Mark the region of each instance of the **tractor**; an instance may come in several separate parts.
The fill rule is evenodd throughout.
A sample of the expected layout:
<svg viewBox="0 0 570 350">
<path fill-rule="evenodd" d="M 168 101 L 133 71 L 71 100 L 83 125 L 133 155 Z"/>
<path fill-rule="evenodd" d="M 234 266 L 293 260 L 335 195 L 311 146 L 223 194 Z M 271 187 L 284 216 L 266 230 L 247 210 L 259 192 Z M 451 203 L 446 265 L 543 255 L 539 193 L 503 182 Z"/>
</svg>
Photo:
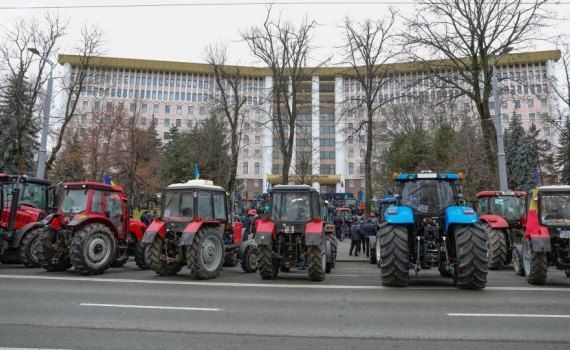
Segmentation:
<svg viewBox="0 0 570 350">
<path fill-rule="evenodd" d="M 513 264 L 518 275 L 526 275 L 527 283 L 539 285 L 545 284 L 547 277 L 548 266 L 552 266 L 565 271 L 566 276 L 570 278 L 570 186 L 565 185 L 561 186 L 544 186 L 534 189 L 530 194 L 530 204 L 526 216 L 523 220 L 525 230 L 515 238 L 515 247 L 513 251 Z"/>
<path fill-rule="evenodd" d="M 248 273 L 255 272 L 257 268 L 256 246 L 252 240 L 243 243 L 243 226 L 241 222 L 232 220 L 229 214 L 227 193 L 222 187 L 213 185 L 213 181 L 198 179 L 182 183 L 172 184 L 166 187 L 163 192 L 163 204 L 160 218 L 156 218 L 149 226 L 144 235 L 143 242 L 150 247 L 149 251 L 150 267 L 159 275 L 173 275 L 179 272 L 183 266 L 187 265 L 192 275 L 199 279 L 213 279 L 219 275 L 223 266 L 235 266 L 240 259 L 243 270 Z"/>
<path fill-rule="evenodd" d="M 487 253 L 485 232 L 473 208 L 465 205 L 462 193 L 461 182 L 463 177 L 461 173 L 435 173 L 428 170 L 416 174 L 394 173 L 393 178 L 396 182 L 397 194 L 397 203 L 388 207 L 378 233 L 376 247 L 383 285 L 398 287 L 408 286 L 410 269 L 414 269 L 416 274 L 423 269 L 437 267 L 443 277 L 452 277 L 455 287 L 466 289 L 483 289 L 487 284 Z"/>
<path fill-rule="evenodd" d="M 382 199 L 379 203 L 378 210 L 376 214 L 381 223 L 385 215 L 387 208 L 391 205 L 397 203 L 397 199 L 393 197 L 387 197 Z M 370 264 L 378 264 L 379 260 L 376 253 L 376 241 L 377 235 L 368 236 L 369 242 L 368 248 L 369 248 L 368 252 L 368 256 Z"/>
<path fill-rule="evenodd" d="M 479 219 L 482 224 L 487 236 L 488 252 L 488 269 L 493 270 L 497 270 L 502 268 L 510 263 L 512 259 L 513 246 L 516 233 L 522 231 L 522 218 L 525 212 L 526 198 L 526 192 L 518 191 L 481 191 L 476 196 L 478 200 L 477 210 Z"/>
<path fill-rule="evenodd" d="M 65 182 L 60 185 L 60 192 L 57 210 L 33 225 L 39 232 L 39 242 L 37 248 L 37 258 L 40 265 L 48 271 L 63 271 L 73 266 L 75 270 L 84 275 L 92 275 L 101 274 L 111 267 L 120 267 L 126 263 L 130 255 L 134 255 L 136 264 L 143 269 L 148 269 L 147 252 L 140 242 L 146 225 L 140 221 L 130 218 L 126 195 L 122 187 L 94 182 Z"/>
<path fill-rule="evenodd" d="M 288 272 L 292 268 L 307 268 L 310 281 L 324 281 L 326 273 L 331 272 L 335 265 L 337 244 L 334 233 L 324 221 L 327 216 L 327 208 L 322 204 L 318 191 L 307 185 L 276 185 L 270 191 L 270 209 L 269 218 L 262 218 L 257 228 L 255 240 L 257 245 L 259 266 L 259 273 L 262 279 L 277 279 L 279 271 Z"/>
<path fill-rule="evenodd" d="M 25 176 L 0 174 L 0 206 L 1 210 L 0 231 L 0 262 L 5 263 L 22 263 L 27 267 L 39 266 L 33 253 L 37 236 L 34 231 L 34 223 L 43 219 L 49 210 L 50 200 L 53 196 L 53 191 L 50 190 L 50 183 L 44 180 L 32 178 Z"/>
</svg>

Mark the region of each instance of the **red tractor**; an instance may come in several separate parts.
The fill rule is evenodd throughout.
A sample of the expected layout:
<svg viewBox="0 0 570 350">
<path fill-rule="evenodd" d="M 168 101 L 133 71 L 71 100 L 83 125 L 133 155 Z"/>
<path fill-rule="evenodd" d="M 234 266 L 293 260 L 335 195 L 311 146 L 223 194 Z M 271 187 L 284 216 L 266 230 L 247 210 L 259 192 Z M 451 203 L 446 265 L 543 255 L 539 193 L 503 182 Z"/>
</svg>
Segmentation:
<svg viewBox="0 0 570 350">
<path fill-rule="evenodd" d="M 140 221 L 130 218 L 126 195 L 121 187 L 94 182 L 67 182 L 60 185 L 60 192 L 57 211 L 36 224 L 40 234 L 37 252 L 37 258 L 40 265 L 48 271 L 63 271 L 73 266 L 75 270 L 85 275 L 101 274 L 111 267 L 119 267 L 125 264 L 131 254 L 135 256 L 135 260 L 138 266 L 143 269 L 148 268 L 147 257 L 147 252 L 140 242 L 142 238 L 146 225 Z"/>
<path fill-rule="evenodd" d="M 307 268 L 310 281 L 323 281 L 326 273 L 331 272 L 336 260 L 336 239 L 333 231 L 325 228 L 325 221 L 327 210 L 320 201 L 319 193 L 308 185 L 275 185 L 270 192 L 271 198 L 269 219 L 262 218 L 257 228 L 255 240 L 257 245 L 259 266 L 259 272 L 262 279 L 276 279 L 280 270 L 287 273 L 291 268 Z"/>
<path fill-rule="evenodd" d="M 53 192 L 48 181 L 31 178 L 25 176 L 0 174 L 0 206 L 1 210 L 0 231 L 0 262 L 5 263 L 22 263 L 27 267 L 39 266 L 35 260 L 30 258 L 30 250 L 34 247 L 37 236 L 34 232 L 34 223 L 43 219 L 46 215 Z"/>
<path fill-rule="evenodd" d="M 232 220 L 229 214 L 227 193 L 222 187 L 213 185 L 212 181 L 204 180 L 191 180 L 185 183 L 173 184 L 166 187 L 163 193 L 163 207 L 160 219 L 155 219 L 147 229 L 144 235 L 143 242 L 150 247 L 149 254 L 150 268 L 160 275 L 174 275 L 187 265 L 192 275 L 199 279 L 212 279 L 219 275 L 223 266 L 235 266 L 240 258 L 244 272 L 255 272 L 257 268 L 256 248 L 252 241 L 243 242 L 243 226 L 241 222 Z"/>
<path fill-rule="evenodd" d="M 525 213 L 526 197 L 527 193 L 520 191 L 482 191 L 477 194 L 478 201 L 477 210 L 480 222 L 483 224 L 487 236 L 488 254 L 488 268 L 491 270 L 497 270 L 502 268 L 510 263 L 512 259 L 512 254 L 516 233 L 522 231 L 522 218 Z"/>
</svg>

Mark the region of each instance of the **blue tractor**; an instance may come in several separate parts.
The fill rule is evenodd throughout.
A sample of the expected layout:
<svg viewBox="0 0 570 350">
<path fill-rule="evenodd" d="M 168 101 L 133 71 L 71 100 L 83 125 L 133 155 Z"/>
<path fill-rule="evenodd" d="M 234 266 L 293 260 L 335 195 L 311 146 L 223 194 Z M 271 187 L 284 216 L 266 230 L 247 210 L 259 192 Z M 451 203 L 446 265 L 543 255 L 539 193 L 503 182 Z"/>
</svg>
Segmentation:
<svg viewBox="0 0 570 350">
<path fill-rule="evenodd" d="M 377 236 L 376 253 L 381 271 L 382 284 L 388 286 L 403 287 L 408 285 L 410 269 L 414 269 L 417 274 L 420 270 L 437 267 L 442 276 L 452 278 L 455 286 L 465 289 L 483 289 L 487 284 L 487 258 L 486 235 L 473 208 L 465 205 L 461 189 L 462 173 L 435 173 L 427 170 L 417 174 L 394 174 L 397 190 L 397 202 L 387 208 Z"/>
</svg>

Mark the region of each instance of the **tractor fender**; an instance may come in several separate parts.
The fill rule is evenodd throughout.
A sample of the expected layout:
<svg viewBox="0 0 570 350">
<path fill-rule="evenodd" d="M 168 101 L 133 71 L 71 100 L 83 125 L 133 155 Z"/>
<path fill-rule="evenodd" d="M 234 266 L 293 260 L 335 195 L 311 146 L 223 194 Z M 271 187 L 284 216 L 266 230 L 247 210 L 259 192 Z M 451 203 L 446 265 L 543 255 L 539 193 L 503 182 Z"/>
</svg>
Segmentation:
<svg viewBox="0 0 570 350">
<path fill-rule="evenodd" d="M 253 246 L 256 247 L 255 238 L 254 240 L 253 238 L 246 241 L 243 241 L 239 246 L 238 253 L 238 257 L 240 260 L 243 256 L 246 250 L 249 246 Z"/>
<path fill-rule="evenodd" d="M 134 219 L 130 219 L 129 222 L 129 232 L 134 234 L 136 238 L 136 241 L 141 241 L 143 237 L 145 231 L 147 227 L 144 223 L 138 220 Z"/>
<path fill-rule="evenodd" d="M 312 246 L 317 245 L 321 245 L 323 240 L 324 228 L 323 221 L 319 220 L 313 220 L 308 222 L 305 226 L 305 243 L 307 246 L 312 245 Z"/>
<path fill-rule="evenodd" d="M 449 232 L 450 227 L 456 224 L 475 224 L 479 222 L 477 215 L 472 207 L 466 206 L 450 206 L 445 209 L 445 231 Z"/>
<path fill-rule="evenodd" d="M 274 222 L 264 218 L 257 221 L 257 230 L 255 236 L 255 241 L 256 245 L 260 245 L 271 246 L 272 238 L 277 235 L 276 227 Z"/>
<path fill-rule="evenodd" d="M 219 221 L 209 221 L 195 220 L 188 223 L 184 229 L 183 229 L 181 238 L 179 242 L 179 246 L 186 246 L 191 245 L 196 234 L 203 226 L 208 226 L 219 225 Z"/>
<path fill-rule="evenodd" d="M 529 251 L 534 252 L 542 252 L 546 253 L 551 251 L 550 237 L 532 237 L 534 238 L 527 239 L 523 239 L 523 245 L 528 245 L 527 248 L 530 248 Z"/>
<path fill-rule="evenodd" d="M 36 228 L 41 226 L 39 222 L 32 222 L 25 225 L 17 231 L 10 242 L 10 247 L 15 248 L 17 248 L 20 244 L 22 238 L 28 233 L 32 230 Z"/>
<path fill-rule="evenodd" d="M 385 213 L 385 222 L 392 224 L 414 224 L 414 216 L 413 209 L 408 206 L 402 206 L 390 205 L 387 209 Z"/>
<path fill-rule="evenodd" d="M 484 214 L 479 217 L 479 220 L 483 223 L 487 224 L 493 228 L 496 229 L 507 229 L 509 228 L 509 224 L 507 222 L 502 216 L 493 214 Z"/>
<path fill-rule="evenodd" d="M 538 238 L 545 238 L 550 239 L 550 235 L 548 229 L 545 227 L 540 225 L 540 222 L 538 216 L 537 210 L 529 210 L 527 216 L 527 223 L 524 234 L 524 238 L 531 238 L 529 239 Z"/>
<path fill-rule="evenodd" d="M 158 220 L 154 220 L 148 227 L 145 231 L 141 241 L 142 241 L 143 244 L 149 244 L 153 242 L 157 234 L 161 237 L 164 238 L 164 236 L 166 232 L 166 226 L 165 222 Z"/>
<path fill-rule="evenodd" d="M 118 238 L 118 233 L 115 226 L 107 217 L 101 216 L 88 217 L 84 219 L 76 219 L 77 214 L 70 222 L 65 225 L 75 230 L 78 230 L 87 225 L 93 224 L 95 223 L 102 224 L 106 226 L 110 229 L 113 234 L 115 238 Z"/>
</svg>

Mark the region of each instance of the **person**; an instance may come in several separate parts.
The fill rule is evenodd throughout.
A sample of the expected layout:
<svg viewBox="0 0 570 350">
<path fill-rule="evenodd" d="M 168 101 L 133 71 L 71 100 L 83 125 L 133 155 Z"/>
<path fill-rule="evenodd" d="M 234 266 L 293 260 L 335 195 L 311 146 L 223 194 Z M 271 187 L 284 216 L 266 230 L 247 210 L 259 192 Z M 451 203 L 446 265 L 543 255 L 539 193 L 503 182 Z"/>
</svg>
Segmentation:
<svg viewBox="0 0 570 350">
<path fill-rule="evenodd" d="M 140 220 L 147 226 L 149 226 L 151 222 L 152 219 L 149 211 L 145 211 L 141 217 Z"/>
<path fill-rule="evenodd" d="M 334 218 L 333 221 L 335 228 L 335 233 L 337 237 L 340 241 L 344 240 L 343 229 L 343 220 L 338 213 L 337 213 Z"/>
<path fill-rule="evenodd" d="M 352 256 L 354 250 L 354 256 L 358 256 L 360 251 L 361 231 L 360 225 L 359 224 L 355 224 L 351 227 L 350 231 L 351 245 L 349 251 L 349 256 Z"/>
<path fill-rule="evenodd" d="M 253 214 L 252 214 L 254 210 L 253 209 L 249 209 L 246 216 L 245 216 L 243 220 L 244 234 L 244 240 L 247 241 L 248 239 L 249 234 L 251 233 L 252 223 Z"/>
<path fill-rule="evenodd" d="M 369 257 L 369 237 L 375 235 L 375 225 L 372 218 L 368 218 L 367 223 L 363 224 L 361 229 L 362 233 L 362 246 L 363 252 L 365 252 L 367 257 Z"/>
</svg>

